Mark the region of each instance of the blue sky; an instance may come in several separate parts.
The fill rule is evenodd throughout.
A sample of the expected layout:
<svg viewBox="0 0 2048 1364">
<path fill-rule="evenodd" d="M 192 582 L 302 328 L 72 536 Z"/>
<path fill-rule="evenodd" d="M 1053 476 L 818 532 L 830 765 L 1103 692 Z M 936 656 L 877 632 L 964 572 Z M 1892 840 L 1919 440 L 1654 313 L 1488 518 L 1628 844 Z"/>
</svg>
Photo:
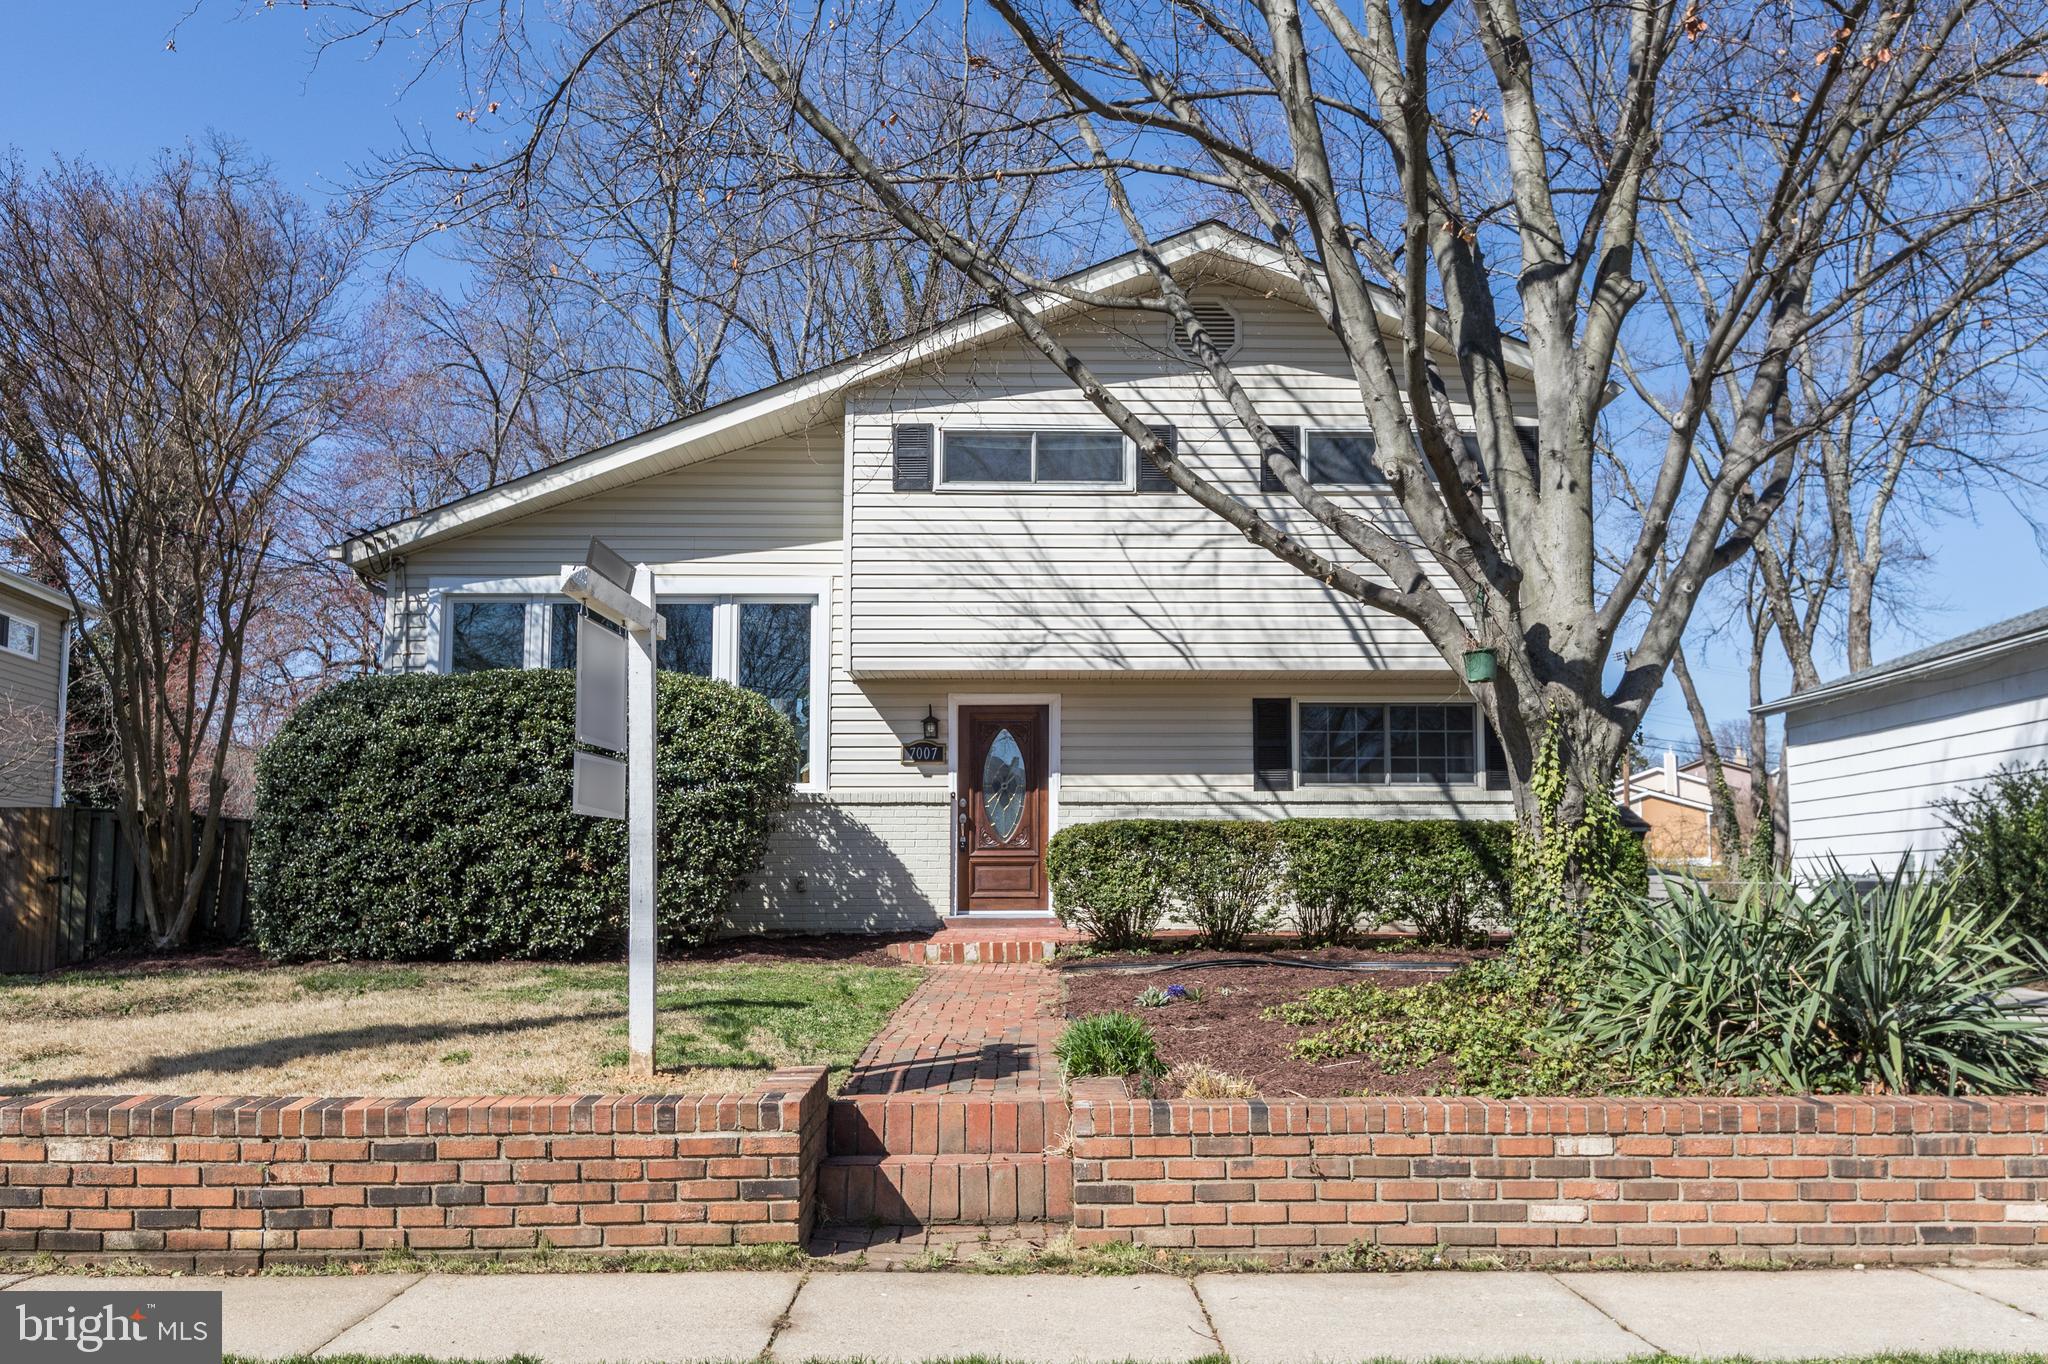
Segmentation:
<svg viewBox="0 0 2048 1364">
<path fill-rule="evenodd" d="M 25 4 L 10 7 L 0 38 L 0 143 L 13 144 L 33 165 L 58 152 L 125 168 L 141 165 L 159 148 L 216 131 L 236 139 L 273 164 L 286 184 L 313 199 L 345 189 L 354 171 L 410 134 L 459 139 L 461 96 L 443 76 L 407 90 L 413 55 L 395 46 L 373 57 L 364 46 L 328 52 L 316 62 L 305 13 L 292 4 L 243 9 L 231 0 L 212 0 L 187 18 L 188 0 L 98 0 L 91 4 Z M 1881 659 L 2048 603 L 2044 558 L 2023 518 L 1996 494 L 1981 497 L 1975 514 L 1945 521 L 1921 535 L 1935 561 L 1915 580 L 1912 608 L 1883 630 L 1876 652 Z M 1702 639 L 1693 646 L 1695 674 L 1715 719 L 1739 718 L 1747 699 L 1741 646 Z M 1660 694 L 1644 730 L 1653 747 L 1689 738 L 1692 729 L 1673 685 Z M 1775 667 L 1766 693 L 1785 690 L 1785 670 Z M 1822 665 L 1829 676 L 1842 671 L 1838 653 Z M 166 37 L 176 24 L 176 51 L 166 51 Z"/>
</svg>

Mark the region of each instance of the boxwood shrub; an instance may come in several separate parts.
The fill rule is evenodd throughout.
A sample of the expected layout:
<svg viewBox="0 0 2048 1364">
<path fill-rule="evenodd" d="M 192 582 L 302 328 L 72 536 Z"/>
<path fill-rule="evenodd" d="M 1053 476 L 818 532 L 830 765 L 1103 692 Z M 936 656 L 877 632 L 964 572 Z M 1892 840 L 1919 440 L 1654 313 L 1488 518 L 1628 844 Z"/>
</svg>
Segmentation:
<svg viewBox="0 0 2048 1364">
<path fill-rule="evenodd" d="M 627 886 L 625 824 L 571 813 L 574 680 L 569 670 L 507 671 L 462 675 L 382 676 L 349 681 L 321 693 L 291 718 L 261 756 L 251 860 L 254 930 L 259 948 L 274 957 L 450 959 L 576 957 L 615 947 L 622 940 Z M 762 699 L 728 684 L 667 672 L 658 677 L 658 894 L 660 938 L 669 947 L 700 942 L 716 927 L 746 876 L 758 867 L 774 819 L 788 800 L 802 761 L 793 728 Z"/>
<path fill-rule="evenodd" d="M 1047 848 L 1047 872 L 1058 920 L 1087 934 L 1091 943 L 1106 950 L 1126 950 L 1144 945 L 1166 917 L 1186 823 L 1177 821 L 1134 819 L 1084 824 L 1063 829 L 1054 835 Z"/>
<path fill-rule="evenodd" d="M 1286 919 L 1310 942 L 1344 942 L 1371 928 L 1407 922 L 1433 941 L 1462 944 L 1509 919 L 1513 826 L 1510 822 L 1435 820 L 1289 819 L 1270 821 L 1105 821 L 1061 830 L 1051 842 L 1047 866 L 1061 922 L 1082 929 L 1098 947 L 1114 950 L 1141 945 L 1168 919 L 1191 923 L 1208 946 L 1232 947 Z"/>
<path fill-rule="evenodd" d="M 1322 819 L 1283 820 L 1287 864 L 1285 888 L 1300 933 L 1310 941 L 1343 942 L 1368 929 L 1406 922 L 1431 941 L 1456 945 L 1472 942 L 1489 926 L 1505 927 L 1510 914 L 1513 823 L 1505 821 Z"/>
</svg>

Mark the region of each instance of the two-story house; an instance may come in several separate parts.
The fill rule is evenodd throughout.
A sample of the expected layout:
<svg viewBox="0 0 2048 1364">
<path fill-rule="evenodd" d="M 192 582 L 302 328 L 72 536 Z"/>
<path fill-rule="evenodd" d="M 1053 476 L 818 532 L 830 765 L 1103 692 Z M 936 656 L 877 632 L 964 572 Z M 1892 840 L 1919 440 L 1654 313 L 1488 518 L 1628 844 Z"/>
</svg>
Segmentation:
<svg viewBox="0 0 2048 1364">
<path fill-rule="evenodd" d="M 384 593 L 386 668 L 419 671 L 561 666 L 568 662 L 574 610 L 554 589 L 594 534 L 654 571 L 667 630 L 659 664 L 728 680 L 764 694 L 793 720 L 809 752 L 800 796 L 737 914 L 737 929 L 850 931 L 930 927 L 949 915 L 1047 913 L 1046 839 L 1065 825 L 1123 816 L 1267 818 L 1287 814 L 1506 818 L 1509 799 L 1463 681 L 1412 626 L 1341 597 L 1266 554 L 1176 490 L 993 308 L 350 539 L 336 551 Z M 1372 463 L 1362 404 L 1345 358 L 1269 245 L 1207 223 L 1159 244 L 1268 421 L 1293 430 L 1308 478 L 1375 516 L 1401 516 Z M 1160 313 L 1084 307 L 1047 295 L 1032 305 L 1201 472 L 1310 539 L 1332 543 L 1285 494 Z M 1094 294 L 1147 289 L 1146 267 L 1129 255 L 1080 271 L 1071 283 Z"/>
</svg>

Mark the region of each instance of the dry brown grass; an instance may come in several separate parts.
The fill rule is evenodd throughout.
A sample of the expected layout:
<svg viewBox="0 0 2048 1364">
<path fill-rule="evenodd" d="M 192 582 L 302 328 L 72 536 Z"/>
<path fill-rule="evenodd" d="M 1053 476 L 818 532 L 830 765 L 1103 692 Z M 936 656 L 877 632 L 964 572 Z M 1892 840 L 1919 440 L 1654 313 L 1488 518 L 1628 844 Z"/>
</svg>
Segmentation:
<svg viewBox="0 0 2048 1364">
<path fill-rule="evenodd" d="M 624 977 L 616 966 L 499 964 L 353 964 L 0 978 L 0 1093 L 163 1092 L 190 1094 L 530 1094 L 610 1091 L 709 1092 L 746 1088 L 774 1065 L 808 1063 L 847 1066 L 914 984 L 916 970 L 820 963 L 753 965 L 683 963 L 663 968 L 658 981 L 661 1073 L 652 1081 L 633 1081 L 624 1071 Z"/>
</svg>

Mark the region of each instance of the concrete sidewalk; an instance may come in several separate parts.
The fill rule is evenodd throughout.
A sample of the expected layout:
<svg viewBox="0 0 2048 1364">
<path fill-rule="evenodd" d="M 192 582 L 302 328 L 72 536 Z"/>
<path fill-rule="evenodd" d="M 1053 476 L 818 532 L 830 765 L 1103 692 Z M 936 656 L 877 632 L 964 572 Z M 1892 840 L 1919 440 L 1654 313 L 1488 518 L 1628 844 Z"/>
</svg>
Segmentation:
<svg viewBox="0 0 2048 1364">
<path fill-rule="evenodd" d="M 1531 1355 L 1559 1361 L 1623 1359 L 1652 1352 L 1790 1358 L 1896 1351 L 1967 1349 L 2048 1353 L 2048 1268 L 1552 1273 L 1488 1271 L 1391 1274 L 1215 1274 L 1195 1278 L 847 1272 L 748 1272 L 137 1279 L 23 1278 L 0 1287 L 143 1293 L 156 1289 L 220 1289 L 228 1352 L 256 1357 L 414 1354 L 484 1361 L 523 1353 L 551 1362 L 866 1359 L 906 1363 L 975 1354 L 1037 1364 L 1071 1361 L 1180 1361 L 1225 1353 L 1236 1364 Z"/>
</svg>

